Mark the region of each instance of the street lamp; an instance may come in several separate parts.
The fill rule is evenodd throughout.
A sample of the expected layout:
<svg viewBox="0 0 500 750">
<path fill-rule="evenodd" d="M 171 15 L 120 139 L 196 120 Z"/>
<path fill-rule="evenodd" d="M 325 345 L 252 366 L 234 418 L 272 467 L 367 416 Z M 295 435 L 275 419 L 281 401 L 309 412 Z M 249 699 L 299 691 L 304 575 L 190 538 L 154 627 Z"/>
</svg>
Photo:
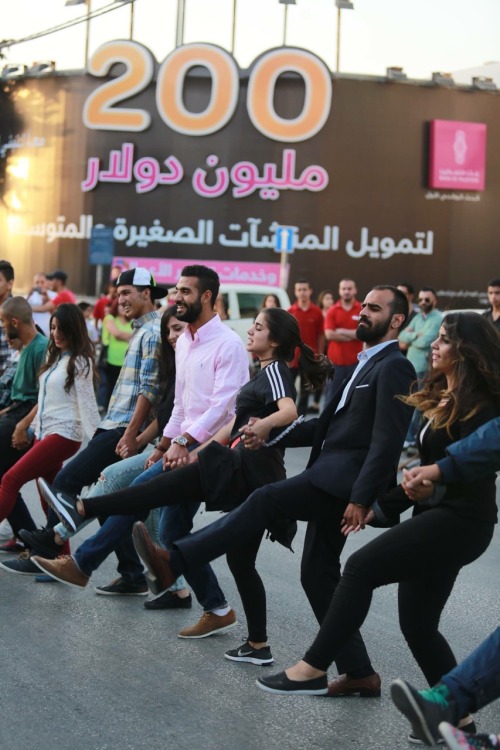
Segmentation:
<svg viewBox="0 0 500 750">
<path fill-rule="evenodd" d="M 288 11 L 288 5 L 292 5 L 296 4 L 296 0 L 279 0 L 279 3 L 285 5 L 284 12 L 284 17 L 283 40 L 283 46 L 286 46 L 287 29 Z"/>
<path fill-rule="evenodd" d="M 335 4 L 337 8 L 337 41 L 336 64 L 336 72 L 339 72 L 340 64 L 340 50 L 341 28 L 341 10 L 354 10 L 354 4 L 348 0 L 335 0 Z"/>
</svg>

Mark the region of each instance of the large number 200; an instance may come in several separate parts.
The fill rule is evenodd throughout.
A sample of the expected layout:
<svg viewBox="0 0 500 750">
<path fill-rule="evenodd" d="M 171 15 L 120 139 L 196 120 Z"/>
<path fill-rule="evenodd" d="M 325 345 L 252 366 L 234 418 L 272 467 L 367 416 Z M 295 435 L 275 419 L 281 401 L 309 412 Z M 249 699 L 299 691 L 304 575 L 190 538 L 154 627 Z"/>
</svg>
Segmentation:
<svg viewBox="0 0 500 750">
<path fill-rule="evenodd" d="M 297 142 L 309 139 L 321 130 L 330 112 L 332 89 L 330 74 L 323 62 L 313 54 L 301 49 L 286 48 L 269 51 L 260 57 L 252 67 L 248 84 L 247 107 L 249 117 L 256 129 L 269 138 L 281 142 Z M 163 61 L 158 72 L 156 87 L 156 104 L 160 117 L 173 131 L 192 136 L 201 136 L 213 133 L 224 127 L 232 117 L 237 106 L 239 89 L 239 71 L 234 58 L 222 49 L 213 45 L 197 43 L 177 48 Z M 152 80 L 154 72 L 154 59 L 152 53 L 140 43 L 129 41 L 112 41 L 101 46 L 93 55 L 88 66 L 88 72 L 97 77 L 105 77 L 115 63 L 125 64 L 125 73 L 101 85 L 88 96 L 83 109 L 83 122 L 89 129 L 137 132 L 147 129 L 151 122 L 151 114 L 144 109 L 119 107 L 115 106 L 146 89 Z M 296 72 L 303 80 L 305 87 L 304 105 L 299 115 L 291 120 L 279 116 L 273 107 L 274 91 L 278 77 L 285 72 Z M 183 92 L 186 75 L 193 66 L 202 66 L 208 70 L 212 83 L 210 100 L 204 111 L 199 113 L 190 112 L 184 105 Z"/>
</svg>

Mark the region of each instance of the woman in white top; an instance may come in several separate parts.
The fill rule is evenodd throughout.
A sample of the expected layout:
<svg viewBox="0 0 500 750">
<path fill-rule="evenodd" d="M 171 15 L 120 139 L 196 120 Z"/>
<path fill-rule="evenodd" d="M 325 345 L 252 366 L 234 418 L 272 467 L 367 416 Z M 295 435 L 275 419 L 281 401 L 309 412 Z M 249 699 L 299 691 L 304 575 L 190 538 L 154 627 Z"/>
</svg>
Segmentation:
<svg viewBox="0 0 500 750">
<path fill-rule="evenodd" d="M 19 491 L 25 483 L 40 477 L 52 481 L 64 462 L 76 453 L 80 447 L 84 432 L 91 438 L 100 422 L 94 391 L 94 348 L 89 338 L 83 314 L 77 306 L 72 304 L 61 304 L 52 315 L 50 323 L 50 338 L 47 349 L 47 359 L 40 371 L 38 403 L 28 415 L 18 423 L 12 437 L 12 445 L 20 450 L 20 458 L 2 477 L 0 487 L 0 521 L 12 512 L 17 501 L 23 502 Z M 32 435 L 32 422 L 34 427 L 34 440 L 31 448 Z M 44 511 L 46 506 L 43 500 Z"/>
</svg>

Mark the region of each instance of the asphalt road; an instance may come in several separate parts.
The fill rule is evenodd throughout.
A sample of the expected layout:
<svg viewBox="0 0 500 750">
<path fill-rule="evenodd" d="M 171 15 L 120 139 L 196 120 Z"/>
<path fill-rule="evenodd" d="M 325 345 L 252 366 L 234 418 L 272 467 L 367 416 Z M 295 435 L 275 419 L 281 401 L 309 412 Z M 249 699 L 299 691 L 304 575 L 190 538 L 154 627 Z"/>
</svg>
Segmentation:
<svg viewBox="0 0 500 750">
<path fill-rule="evenodd" d="M 407 723 L 392 705 L 388 691 L 391 680 L 400 676 L 423 688 L 425 683 L 405 644 L 398 627 L 395 585 L 376 592 L 363 632 L 374 664 L 384 679 L 381 699 L 338 699 L 272 696 L 261 691 L 253 683 L 263 670 L 280 671 L 299 659 L 318 628 L 299 583 L 299 563 L 304 529 L 301 525 L 293 554 L 267 540 L 262 546 L 258 564 L 268 591 L 269 632 L 275 664 L 267 668 L 232 663 L 223 658 L 224 651 L 235 646 L 247 635 L 243 621 L 229 633 L 195 641 L 177 639 L 177 630 L 198 620 L 200 608 L 171 612 L 150 612 L 143 609 L 143 598 L 96 597 L 92 586 L 105 584 L 115 577 L 115 558 L 111 555 L 83 592 L 60 584 L 36 584 L 32 577 L 11 575 L 0 569 L 0 750 L 169 750 L 232 750 L 236 748 L 295 750 L 359 750 L 407 748 Z M 442 628 L 459 659 L 464 657 L 498 625 L 500 610 L 498 584 L 500 561 L 500 534 L 499 530 L 484 557 L 463 571 L 442 618 Z M 214 564 L 223 588 L 236 611 L 242 611 L 231 576 L 222 558 Z M 481 731 L 500 731 L 498 702 L 482 710 L 477 717 Z M 307 451 L 290 450 L 288 456 L 289 475 L 303 468 Z M 368 530 L 348 540 L 345 556 L 379 531 Z M 42 518 L 33 484 L 27 487 L 26 497 L 37 518 Z M 214 514 L 202 513 L 197 521 L 200 525 L 212 521 Z M 92 525 L 81 536 L 91 534 Z"/>
</svg>

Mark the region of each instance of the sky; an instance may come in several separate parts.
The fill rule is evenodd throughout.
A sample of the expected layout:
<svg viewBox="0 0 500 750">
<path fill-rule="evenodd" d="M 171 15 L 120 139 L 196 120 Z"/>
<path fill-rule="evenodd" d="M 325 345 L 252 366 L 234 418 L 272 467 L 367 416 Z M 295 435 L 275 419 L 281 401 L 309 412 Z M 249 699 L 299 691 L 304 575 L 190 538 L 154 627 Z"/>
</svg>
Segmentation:
<svg viewBox="0 0 500 750">
<path fill-rule="evenodd" d="M 353 0 L 355 9 L 341 11 L 340 72 L 357 74 L 384 75 L 388 66 L 402 66 L 410 79 L 429 79 L 433 71 L 450 72 L 500 61 L 500 0 Z M 276 0 L 185 0 L 186 8 L 184 43 L 203 41 L 217 44 L 231 51 L 233 6 L 236 1 L 237 16 L 234 55 L 240 67 L 246 69 L 261 52 L 283 44 L 283 24 L 285 7 Z M 288 6 L 286 44 L 309 49 L 323 59 L 330 69 L 336 70 L 337 11 L 333 0 L 296 0 L 296 4 Z M 0 0 L 1 39 L 18 39 L 85 14 L 85 5 L 65 7 L 65 0 Z M 4 62 L 31 64 L 35 61 L 54 59 L 58 70 L 84 68 L 85 23 L 77 27 L 26 43 L 13 45 L 7 50 Z M 133 38 L 148 47 L 160 63 L 175 46 L 177 0 L 135 0 Z M 89 34 L 89 55 L 105 41 L 130 37 L 130 5 L 126 4 L 91 22 Z M 111 4 L 112 0 L 90 0 L 92 11 Z"/>
</svg>

